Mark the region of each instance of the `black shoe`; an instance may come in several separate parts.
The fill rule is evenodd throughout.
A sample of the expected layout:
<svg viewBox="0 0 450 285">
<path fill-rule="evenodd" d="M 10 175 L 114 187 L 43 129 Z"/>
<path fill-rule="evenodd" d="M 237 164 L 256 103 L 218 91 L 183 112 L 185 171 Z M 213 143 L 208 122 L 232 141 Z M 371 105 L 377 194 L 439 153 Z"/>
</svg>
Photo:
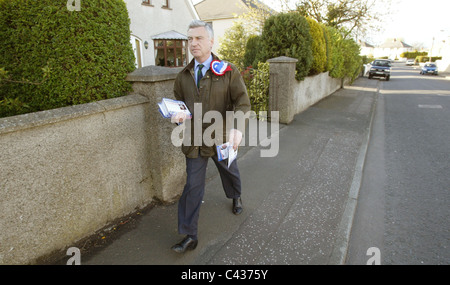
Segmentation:
<svg viewBox="0 0 450 285">
<path fill-rule="evenodd" d="M 232 212 L 236 215 L 238 215 L 242 213 L 242 211 L 243 211 L 241 198 L 235 198 L 237 199 L 233 199 L 233 205 Z"/>
<path fill-rule="evenodd" d="M 171 249 L 176 252 L 179 253 L 183 253 L 187 250 L 193 250 L 197 247 L 198 241 L 188 236 L 186 236 L 182 241 L 174 245 Z"/>
</svg>

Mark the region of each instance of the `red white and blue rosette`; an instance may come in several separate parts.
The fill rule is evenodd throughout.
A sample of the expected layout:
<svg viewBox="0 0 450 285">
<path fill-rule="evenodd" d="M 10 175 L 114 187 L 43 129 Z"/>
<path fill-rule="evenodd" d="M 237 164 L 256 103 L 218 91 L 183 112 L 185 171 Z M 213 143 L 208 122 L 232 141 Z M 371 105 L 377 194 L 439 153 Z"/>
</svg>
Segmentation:
<svg viewBox="0 0 450 285">
<path fill-rule="evenodd" d="M 232 69 L 227 62 L 224 61 L 214 60 L 211 63 L 211 68 L 212 72 L 218 76 L 223 76 L 227 71 L 231 71 Z"/>
</svg>

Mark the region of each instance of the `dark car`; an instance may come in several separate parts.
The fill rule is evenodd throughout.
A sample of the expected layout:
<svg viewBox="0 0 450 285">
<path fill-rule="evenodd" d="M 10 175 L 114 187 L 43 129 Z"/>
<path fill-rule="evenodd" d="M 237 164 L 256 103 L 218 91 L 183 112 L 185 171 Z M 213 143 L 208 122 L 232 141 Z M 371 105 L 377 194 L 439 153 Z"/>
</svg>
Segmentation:
<svg viewBox="0 0 450 285">
<path fill-rule="evenodd" d="M 420 74 L 429 74 L 438 75 L 438 71 L 437 66 L 435 63 L 426 63 L 420 72 Z"/>
<path fill-rule="evenodd" d="M 369 71 L 368 79 L 369 78 L 370 79 L 374 77 L 384 77 L 388 82 L 390 79 L 391 64 L 389 60 L 379 60 L 379 59 L 374 61 L 370 64 L 372 65 Z"/>
</svg>

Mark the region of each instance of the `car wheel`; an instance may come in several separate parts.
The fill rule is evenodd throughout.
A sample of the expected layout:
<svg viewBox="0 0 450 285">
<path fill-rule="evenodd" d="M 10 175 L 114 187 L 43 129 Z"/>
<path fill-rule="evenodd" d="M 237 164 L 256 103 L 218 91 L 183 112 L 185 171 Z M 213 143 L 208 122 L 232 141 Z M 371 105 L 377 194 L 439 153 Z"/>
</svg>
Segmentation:
<svg viewBox="0 0 450 285">
<path fill-rule="evenodd" d="M 387 76 L 386 79 L 386 81 L 389 81 L 390 80 L 390 76 Z"/>
<path fill-rule="evenodd" d="M 370 75 L 369 74 L 368 79 L 372 79 L 372 75 Z"/>
</svg>

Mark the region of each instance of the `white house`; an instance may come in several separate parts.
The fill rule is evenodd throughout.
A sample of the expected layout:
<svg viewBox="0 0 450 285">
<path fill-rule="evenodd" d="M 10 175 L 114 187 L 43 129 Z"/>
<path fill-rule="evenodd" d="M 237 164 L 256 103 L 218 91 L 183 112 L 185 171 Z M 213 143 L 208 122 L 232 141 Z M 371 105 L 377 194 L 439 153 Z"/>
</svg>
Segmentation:
<svg viewBox="0 0 450 285">
<path fill-rule="evenodd" d="M 374 55 L 377 59 L 379 57 L 383 57 L 387 56 L 388 58 L 393 60 L 401 58 L 401 54 L 408 51 L 414 51 L 413 47 L 407 44 L 399 39 L 395 38 L 388 38 L 384 43 L 379 46 L 375 47 Z"/>
<path fill-rule="evenodd" d="M 369 56 L 373 57 L 375 48 L 376 47 L 366 42 L 359 40 L 358 39 L 358 43 L 361 49 L 360 54 L 361 55 Z"/>
<path fill-rule="evenodd" d="M 448 37 L 444 37 L 437 42 L 435 47 L 432 52 L 432 56 L 441 56 L 443 60 L 438 60 L 436 61 L 438 68 L 439 72 L 450 72 L 450 36 L 446 36 Z"/>
<path fill-rule="evenodd" d="M 124 0 L 127 6 L 129 16 L 130 20 L 131 40 L 135 54 L 137 68 L 150 65 L 155 65 L 171 67 L 185 66 L 190 61 L 190 57 L 187 46 L 187 28 L 190 22 L 194 19 L 199 19 L 199 17 L 191 1 L 192 0 Z"/>
<path fill-rule="evenodd" d="M 270 12 L 274 12 L 268 6 L 259 1 L 254 2 L 249 0 L 204 0 L 195 4 L 195 8 L 201 20 L 210 23 L 214 30 L 214 38 L 215 44 L 212 51 L 217 54 L 217 51 L 220 45 L 220 40 L 225 34 L 226 30 L 232 27 L 233 23 L 241 15 L 249 12 L 251 8 L 262 8 Z"/>
</svg>

